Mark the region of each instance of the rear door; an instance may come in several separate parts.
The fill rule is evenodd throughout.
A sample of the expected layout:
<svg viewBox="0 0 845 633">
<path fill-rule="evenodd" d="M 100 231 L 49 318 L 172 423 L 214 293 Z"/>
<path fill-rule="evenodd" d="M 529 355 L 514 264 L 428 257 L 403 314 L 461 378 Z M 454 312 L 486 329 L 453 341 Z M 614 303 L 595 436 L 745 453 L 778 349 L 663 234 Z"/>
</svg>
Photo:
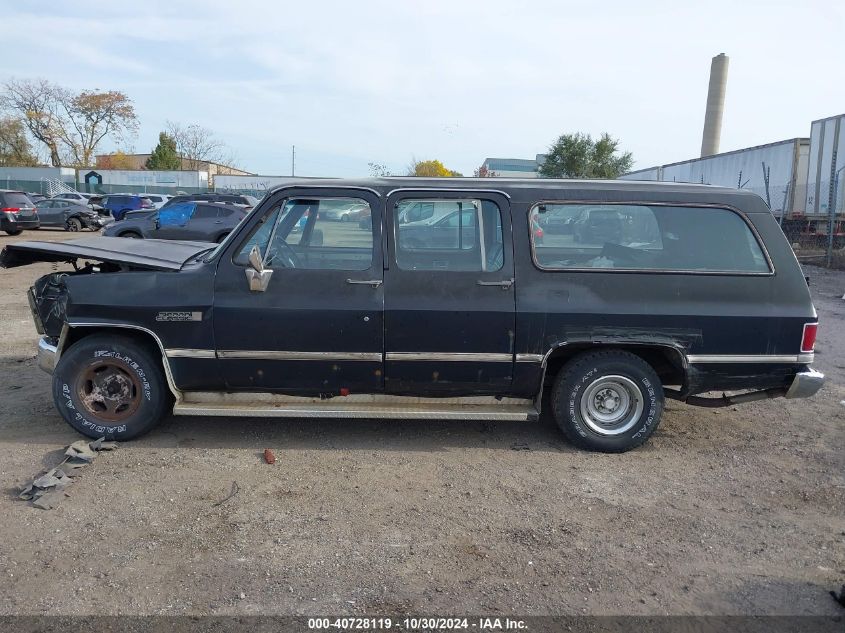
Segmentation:
<svg viewBox="0 0 845 633">
<path fill-rule="evenodd" d="M 52 200 L 44 200 L 36 203 L 36 208 L 41 224 L 47 226 L 59 225 L 61 222 L 60 214 L 61 214 L 58 201 Z"/>
<path fill-rule="evenodd" d="M 385 274 L 385 328 L 386 390 L 393 393 L 454 395 L 499 394 L 507 392 L 512 382 L 514 355 L 515 297 L 510 211 L 508 199 L 500 193 L 457 192 L 450 190 L 439 192 L 398 191 L 387 200 L 389 223 L 389 264 Z M 411 210 L 438 209 L 438 217 L 415 221 Z"/>
</svg>

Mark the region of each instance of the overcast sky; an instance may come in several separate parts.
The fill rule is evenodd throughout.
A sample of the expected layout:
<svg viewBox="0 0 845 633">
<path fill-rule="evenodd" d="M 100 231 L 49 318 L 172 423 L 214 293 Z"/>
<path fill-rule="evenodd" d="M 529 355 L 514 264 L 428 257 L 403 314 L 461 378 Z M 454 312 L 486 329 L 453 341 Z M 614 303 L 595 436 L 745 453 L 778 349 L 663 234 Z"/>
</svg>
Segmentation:
<svg viewBox="0 0 845 633">
<path fill-rule="evenodd" d="M 487 157 L 533 158 L 563 132 L 610 133 L 634 154 L 636 169 L 698 156 L 711 56 L 725 51 L 730 64 L 721 148 L 722 152 L 809 134 L 811 120 L 845 112 L 845 2 L 747 2 L 609 1 L 599 3 L 479 0 L 263 2 L 248 0 L 157 1 L 118 3 L 113 1 L 31 2 L 0 0 L 3 43 L 0 52 L 0 79 L 42 77 L 75 89 L 122 90 L 133 99 L 142 126 L 132 150 L 150 152 L 167 119 L 209 127 L 236 152 L 242 168 L 267 175 L 289 175 L 291 144 L 297 147 L 297 175 L 367 176 L 367 162 L 381 162 L 401 174 L 411 159 L 436 158 L 468 176 Z"/>
</svg>

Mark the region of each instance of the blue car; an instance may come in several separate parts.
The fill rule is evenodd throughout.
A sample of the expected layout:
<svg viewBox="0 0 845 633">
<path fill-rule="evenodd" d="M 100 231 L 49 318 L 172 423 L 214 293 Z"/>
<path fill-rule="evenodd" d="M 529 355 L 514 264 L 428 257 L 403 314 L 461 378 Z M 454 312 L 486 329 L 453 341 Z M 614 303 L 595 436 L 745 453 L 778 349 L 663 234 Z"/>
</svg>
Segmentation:
<svg viewBox="0 0 845 633">
<path fill-rule="evenodd" d="M 141 196 L 124 194 L 110 194 L 103 198 L 102 205 L 111 215 L 117 221 L 122 220 L 127 211 L 146 210 L 155 210 L 154 204 L 147 198 Z"/>
</svg>

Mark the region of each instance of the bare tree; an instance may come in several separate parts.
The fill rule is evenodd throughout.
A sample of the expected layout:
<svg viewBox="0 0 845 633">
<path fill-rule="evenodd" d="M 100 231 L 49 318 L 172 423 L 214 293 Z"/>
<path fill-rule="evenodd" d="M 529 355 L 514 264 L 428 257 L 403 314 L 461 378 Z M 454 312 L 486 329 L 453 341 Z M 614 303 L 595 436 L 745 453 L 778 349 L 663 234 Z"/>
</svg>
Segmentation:
<svg viewBox="0 0 845 633">
<path fill-rule="evenodd" d="M 3 84 L 3 93 L 0 97 L 0 107 L 19 117 L 33 138 L 45 145 L 49 153 L 51 164 L 56 167 L 63 165 L 60 147 L 61 141 L 61 107 L 60 98 L 61 88 L 43 79 L 33 80 L 20 80 L 10 79 Z"/>
<path fill-rule="evenodd" d="M 0 99 L 0 107 L 20 118 L 33 138 L 45 145 L 49 153 L 51 164 L 57 167 L 69 163 L 82 166 L 92 165 L 95 152 L 100 143 L 107 137 L 119 142 L 137 133 L 138 121 L 131 101 L 124 93 L 117 91 L 102 92 L 86 90 L 75 92 L 41 79 L 31 80 L 11 80 L 4 82 L 4 92 Z"/>
<path fill-rule="evenodd" d="M 202 167 L 202 163 L 211 162 L 231 167 L 235 167 L 236 156 L 223 142 L 215 138 L 213 131 L 209 129 L 196 124 L 184 125 L 176 122 L 168 121 L 166 125 L 168 135 L 175 140 L 177 152 L 182 159 L 182 168 L 188 170 L 198 170 Z"/>
<path fill-rule="evenodd" d="M 376 177 L 388 177 L 392 175 L 390 170 L 385 164 L 373 162 L 368 162 L 368 166 L 371 176 Z"/>
<path fill-rule="evenodd" d="M 72 162 L 79 166 L 91 166 L 97 146 L 107 137 L 118 143 L 137 134 L 138 120 L 131 101 L 124 93 L 117 91 L 100 92 L 94 91 L 83 91 L 77 94 L 62 89 L 60 102 L 64 112 L 60 135 L 72 157 Z"/>
</svg>

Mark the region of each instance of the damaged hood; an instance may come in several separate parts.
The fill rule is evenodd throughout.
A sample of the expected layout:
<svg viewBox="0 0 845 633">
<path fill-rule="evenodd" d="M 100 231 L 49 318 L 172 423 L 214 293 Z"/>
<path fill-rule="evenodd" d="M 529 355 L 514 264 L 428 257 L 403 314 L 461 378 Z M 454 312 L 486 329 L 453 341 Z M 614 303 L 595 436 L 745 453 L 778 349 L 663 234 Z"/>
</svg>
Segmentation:
<svg viewBox="0 0 845 633">
<path fill-rule="evenodd" d="M 38 262 L 64 262 L 73 263 L 80 259 L 128 265 L 133 268 L 150 270 L 171 271 L 180 270 L 186 261 L 205 251 L 211 251 L 215 245 L 205 242 L 131 239 L 112 237 L 97 236 L 59 242 L 25 241 L 7 245 L 0 254 L 0 267 L 9 268 L 27 265 Z"/>
</svg>

